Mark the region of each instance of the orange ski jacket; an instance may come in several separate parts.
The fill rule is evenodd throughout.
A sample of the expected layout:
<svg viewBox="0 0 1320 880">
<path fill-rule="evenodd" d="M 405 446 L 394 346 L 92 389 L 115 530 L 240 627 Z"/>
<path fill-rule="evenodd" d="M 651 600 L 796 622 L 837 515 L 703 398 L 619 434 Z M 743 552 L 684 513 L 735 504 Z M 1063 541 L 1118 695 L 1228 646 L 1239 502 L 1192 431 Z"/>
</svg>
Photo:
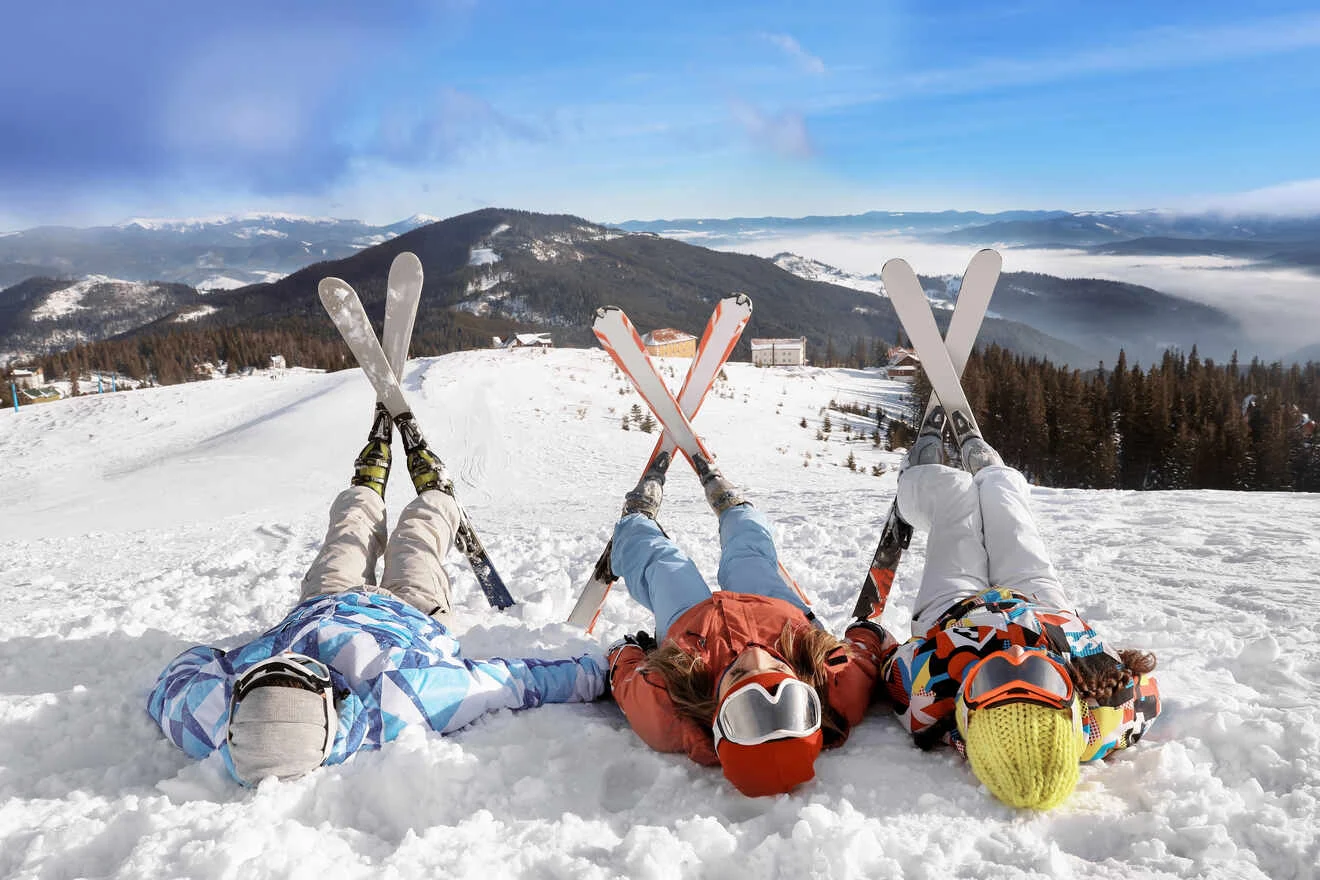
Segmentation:
<svg viewBox="0 0 1320 880">
<path fill-rule="evenodd" d="M 701 656 L 717 678 L 749 644 L 773 648 L 785 626 L 809 628 L 815 626 L 802 611 L 786 601 L 750 594 L 720 591 L 692 607 L 675 621 L 668 631 L 666 641 L 674 641 L 687 653 Z M 637 733 L 653 749 L 663 752 L 683 752 L 700 765 L 719 765 L 709 722 L 701 724 L 677 711 L 660 674 L 644 670 L 646 655 L 637 645 L 624 645 L 609 654 L 612 695 Z M 828 655 L 825 700 L 847 722 L 842 736 L 826 737 L 825 748 L 841 746 L 853 726 L 860 722 L 874 697 L 884 693 L 876 684 L 879 667 L 896 646 L 892 637 L 863 626 L 851 626 L 845 635 L 848 642 Z"/>
</svg>

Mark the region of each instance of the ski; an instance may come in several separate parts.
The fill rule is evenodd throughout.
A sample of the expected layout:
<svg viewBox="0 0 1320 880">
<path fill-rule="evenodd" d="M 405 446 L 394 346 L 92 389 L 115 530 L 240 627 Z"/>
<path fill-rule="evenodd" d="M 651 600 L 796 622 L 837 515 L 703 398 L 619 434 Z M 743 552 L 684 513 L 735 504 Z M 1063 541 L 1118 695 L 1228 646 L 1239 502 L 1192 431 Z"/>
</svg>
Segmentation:
<svg viewBox="0 0 1320 880">
<path fill-rule="evenodd" d="M 692 463 L 692 456 L 700 454 L 708 463 L 714 458 L 693 430 L 689 421 L 653 365 L 635 328 L 622 310 L 614 306 L 598 308 L 593 331 L 603 347 L 625 374 L 629 377 L 660 423 L 673 438 L 677 448 Z M 810 600 L 780 562 L 779 567 L 780 577 L 809 606 Z"/>
<path fill-rule="evenodd" d="M 694 418 L 724 364 L 739 340 L 752 313 L 752 301 L 742 293 L 725 298 L 718 303 L 709 320 L 678 396 L 679 407 L 690 422 Z M 606 545 L 567 620 L 571 624 L 582 627 L 590 634 L 598 620 L 611 587 L 617 579 L 610 566 L 612 538 Z M 661 452 L 675 453 L 678 445 L 668 430 L 664 430 L 644 468 L 643 473 Z"/>
<path fill-rule="evenodd" d="M 957 445 L 961 447 L 965 440 L 980 433 L 960 381 L 960 374 L 946 348 L 935 321 L 928 301 L 916 275 L 903 259 L 891 259 L 881 268 L 882 281 L 901 322 L 919 357 L 936 396 L 944 408 Z"/>
<path fill-rule="evenodd" d="M 402 431 L 405 423 L 415 428 L 415 421 L 391 363 L 374 332 L 356 291 L 346 281 L 328 276 L 318 284 L 319 297 L 330 318 L 350 348 L 371 385 Z M 474 529 L 466 512 L 459 503 L 461 518 L 455 543 L 466 557 L 489 603 L 494 607 L 502 609 L 513 605 L 514 601 L 490 560 Z M 406 260 L 399 279 L 412 276 Z M 416 263 L 415 279 L 420 294 L 420 263 Z M 391 333 L 391 343 L 397 346 L 402 333 Z M 419 435 L 405 440 L 406 445 L 422 442 Z M 406 291 L 412 283 L 401 281 L 399 290 Z M 402 311 L 396 321 L 399 327 L 411 321 L 403 321 Z M 407 344 L 401 348 L 406 355 Z"/>
<path fill-rule="evenodd" d="M 1001 270 L 1003 258 L 993 249 L 983 249 L 973 256 L 964 274 L 954 312 L 943 340 L 943 347 L 948 353 L 958 374 L 962 373 L 973 348 Z M 888 599 L 902 554 L 910 543 L 912 528 L 898 516 L 896 494 L 885 520 L 877 547 L 853 610 L 853 617 L 860 619 L 878 619 L 882 614 Z M 933 397 L 928 403 L 921 422 L 923 428 L 937 402 Z"/>
<path fill-rule="evenodd" d="M 412 252 L 401 252 L 392 261 L 388 276 L 384 324 L 381 337 L 381 345 L 397 381 L 402 382 L 403 370 L 407 360 L 423 283 L 423 270 L 419 259 Z"/>
</svg>

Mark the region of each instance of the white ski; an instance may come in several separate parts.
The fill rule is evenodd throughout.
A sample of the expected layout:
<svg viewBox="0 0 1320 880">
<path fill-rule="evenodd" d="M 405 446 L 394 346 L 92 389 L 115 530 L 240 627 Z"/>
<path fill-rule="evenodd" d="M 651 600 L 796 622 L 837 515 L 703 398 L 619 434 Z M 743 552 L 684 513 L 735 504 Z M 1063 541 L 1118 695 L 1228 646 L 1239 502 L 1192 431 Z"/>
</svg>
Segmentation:
<svg viewBox="0 0 1320 880">
<path fill-rule="evenodd" d="M 318 286 L 320 300 L 376 392 L 379 401 L 385 404 L 392 417 L 397 418 L 410 410 L 390 362 L 374 332 L 356 291 L 345 281 L 331 276 L 321 280 Z"/>
<path fill-rule="evenodd" d="M 928 301 L 917 277 L 909 265 L 903 259 L 890 259 L 883 267 L 881 273 L 885 288 L 902 324 L 916 351 L 937 398 L 944 407 L 957 444 L 961 446 L 966 439 L 979 435 L 979 429 L 960 382 L 960 373 L 949 353 L 936 324 Z"/>
<path fill-rule="evenodd" d="M 423 284 L 423 270 L 419 259 L 412 252 L 401 252 L 393 260 L 389 271 L 384 322 L 381 338 L 381 345 L 397 379 L 401 382 L 415 323 L 415 319 Z"/>
</svg>

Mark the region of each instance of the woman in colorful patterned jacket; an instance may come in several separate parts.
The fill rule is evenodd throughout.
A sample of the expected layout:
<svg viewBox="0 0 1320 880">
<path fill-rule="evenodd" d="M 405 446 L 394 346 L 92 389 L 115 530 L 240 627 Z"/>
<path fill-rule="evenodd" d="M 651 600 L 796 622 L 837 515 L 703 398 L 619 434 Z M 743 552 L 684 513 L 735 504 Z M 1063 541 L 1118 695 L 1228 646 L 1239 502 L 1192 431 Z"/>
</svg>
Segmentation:
<svg viewBox="0 0 1320 880">
<path fill-rule="evenodd" d="M 611 692 L 639 737 L 659 752 L 683 752 L 699 764 L 722 767 L 725 776 L 743 795 L 758 796 L 785 793 L 814 777 L 814 762 L 821 749 L 840 746 L 868 708 L 881 659 L 896 643 L 880 627 L 862 622 L 850 627 L 843 642 L 819 627 L 802 599 L 783 580 L 767 522 L 701 457 L 694 458 L 709 503 L 719 518 L 722 554 L 717 578 L 722 590 L 713 594 L 693 563 L 655 524 L 670 456 L 662 453 L 629 495 L 614 533 L 610 567 L 626 581 L 630 594 L 655 614 L 659 646 L 645 631 L 619 641 L 609 650 Z"/>
<path fill-rule="evenodd" d="M 926 563 L 914 610 L 913 637 L 888 658 L 881 672 L 898 714 L 918 745 L 928 749 L 941 742 L 953 745 L 968 758 L 975 776 L 1000 800 L 1015 807 L 1049 809 L 1065 800 L 1078 782 L 1078 761 L 1093 761 L 1138 742 L 1161 711 L 1152 655 L 1138 650 L 1113 651 L 1079 615 L 1059 582 L 1029 508 L 1029 490 L 1021 473 L 1005 466 L 985 440 L 974 436 L 962 448 L 963 471 L 943 466 L 943 412 L 936 414 L 911 449 L 898 483 L 898 513 L 911 525 L 928 531 Z"/>
<path fill-rule="evenodd" d="M 266 777 L 297 778 L 322 764 L 340 764 L 360 749 L 378 749 L 409 725 L 425 725 L 439 733 L 455 732 L 491 710 L 532 708 L 543 703 L 590 701 L 602 695 L 605 685 L 604 659 L 587 655 L 565 660 L 515 659 L 465 660 L 458 642 L 438 619 L 451 610 L 449 584 L 441 563 L 453 543 L 461 516 L 442 466 L 424 445 L 407 455 L 418 495 L 402 512 L 393 535 L 386 539 L 384 491 L 389 472 L 392 425 L 382 407 L 373 423 L 372 438 L 356 460 L 352 484 L 333 501 L 327 538 L 303 581 L 301 600 L 283 621 L 253 641 L 229 651 L 195 646 L 172 661 L 158 678 L 147 708 L 168 738 L 192 757 L 203 758 L 218 751 L 233 778 L 249 786 Z M 380 585 L 375 582 L 376 564 L 383 552 L 384 564 Z"/>
</svg>

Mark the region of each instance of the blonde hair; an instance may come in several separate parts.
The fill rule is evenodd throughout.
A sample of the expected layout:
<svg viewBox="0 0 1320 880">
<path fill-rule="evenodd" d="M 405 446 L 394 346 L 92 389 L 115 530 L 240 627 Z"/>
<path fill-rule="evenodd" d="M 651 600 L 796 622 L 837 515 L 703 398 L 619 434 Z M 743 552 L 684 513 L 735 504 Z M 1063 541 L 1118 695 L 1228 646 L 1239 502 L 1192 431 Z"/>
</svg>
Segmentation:
<svg viewBox="0 0 1320 880">
<path fill-rule="evenodd" d="M 701 655 L 685 652 L 675 640 L 670 639 L 648 655 L 642 672 L 654 672 L 661 677 L 677 712 L 681 715 L 694 719 L 704 727 L 710 726 L 717 707 L 717 687 L 716 674 L 723 670 L 712 670 Z M 841 714 L 830 706 L 825 689 L 828 681 L 826 661 L 830 654 L 840 648 L 850 652 L 849 646 L 826 631 L 813 626 L 786 623 L 773 648 L 793 669 L 797 677 L 814 688 L 820 697 L 823 712 L 822 725 L 827 746 L 845 734 L 847 725 Z"/>
</svg>

